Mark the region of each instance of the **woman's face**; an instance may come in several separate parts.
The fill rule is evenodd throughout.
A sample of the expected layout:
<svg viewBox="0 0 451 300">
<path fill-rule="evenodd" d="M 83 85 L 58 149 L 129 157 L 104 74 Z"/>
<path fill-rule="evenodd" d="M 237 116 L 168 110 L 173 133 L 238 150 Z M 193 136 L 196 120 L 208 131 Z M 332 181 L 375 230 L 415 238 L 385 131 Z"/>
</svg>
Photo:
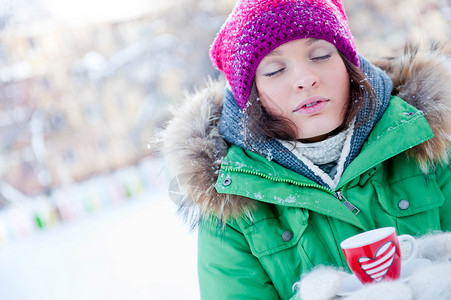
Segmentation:
<svg viewBox="0 0 451 300">
<path fill-rule="evenodd" d="M 328 134 L 339 127 L 343 122 L 346 112 L 349 97 L 350 79 L 344 63 L 334 45 L 323 40 L 309 38 L 291 41 L 280 46 L 264 57 L 257 69 L 255 79 L 256 85 L 262 104 L 270 114 L 284 116 L 295 123 L 298 133 L 298 139 L 305 142 L 312 142 L 324 140 Z"/>
</svg>

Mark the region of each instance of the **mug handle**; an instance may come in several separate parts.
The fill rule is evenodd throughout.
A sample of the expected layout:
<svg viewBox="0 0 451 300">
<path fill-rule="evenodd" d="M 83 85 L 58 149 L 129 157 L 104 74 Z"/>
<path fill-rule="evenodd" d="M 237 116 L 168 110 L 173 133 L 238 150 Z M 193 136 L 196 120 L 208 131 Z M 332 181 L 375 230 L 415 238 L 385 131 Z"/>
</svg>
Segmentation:
<svg viewBox="0 0 451 300">
<path fill-rule="evenodd" d="M 411 260 L 417 256 L 418 250 L 417 242 L 416 242 L 415 238 L 410 235 L 405 234 L 403 235 L 398 236 L 398 239 L 399 243 L 407 241 L 411 244 L 411 249 L 410 253 L 408 257 L 404 259 L 402 259 L 402 262 L 405 264 L 409 263 Z"/>
</svg>

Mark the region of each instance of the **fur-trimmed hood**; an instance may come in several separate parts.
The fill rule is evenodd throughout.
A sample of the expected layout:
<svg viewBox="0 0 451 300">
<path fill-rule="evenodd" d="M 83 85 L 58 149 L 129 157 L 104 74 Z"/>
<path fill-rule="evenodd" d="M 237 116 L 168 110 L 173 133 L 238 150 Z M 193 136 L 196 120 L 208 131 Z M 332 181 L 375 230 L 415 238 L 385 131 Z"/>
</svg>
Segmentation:
<svg viewBox="0 0 451 300">
<path fill-rule="evenodd" d="M 451 53 L 449 46 L 446 51 L 444 46 L 436 43 L 427 48 L 424 46 L 412 44 L 406 45 L 403 56 L 395 58 L 386 58 L 376 61 L 372 61 L 374 65 L 378 66 L 385 71 L 391 77 L 394 87 L 392 94 L 396 95 L 423 112 L 423 113 L 434 133 L 434 137 L 420 145 L 411 149 L 408 154 L 416 159 L 420 164 L 423 170 L 427 170 L 426 164 L 435 160 L 448 162 L 448 149 L 450 141 L 451 131 Z"/>
<path fill-rule="evenodd" d="M 218 124 L 221 113 L 226 82 L 222 81 L 209 81 L 206 88 L 186 97 L 184 104 L 174 110 L 173 115 L 167 126 L 160 134 L 156 145 L 159 152 L 164 158 L 169 175 L 174 179 L 170 185 L 171 198 L 176 201 L 180 208 L 191 223 L 196 223 L 201 216 L 213 215 L 223 220 L 229 217 L 249 213 L 253 205 L 253 200 L 244 197 L 217 193 L 215 186 L 222 160 L 227 153 L 228 147 L 225 141 L 219 133 Z M 393 94 L 397 95 L 423 112 L 434 133 L 433 138 L 409 150 L 408 154 L 417 160 L 422 168 L 426 169 L 429 162 L 435 161 L 448 162 L 448 149 L 450 141 L 451 129 L 451 53 L 435 43 L 429 47 L 407 46 L 403 55 L 397 58 L 383 58 L 372 63 L 386 71 L 393 81 L 394 87 Z"/>
</svg>

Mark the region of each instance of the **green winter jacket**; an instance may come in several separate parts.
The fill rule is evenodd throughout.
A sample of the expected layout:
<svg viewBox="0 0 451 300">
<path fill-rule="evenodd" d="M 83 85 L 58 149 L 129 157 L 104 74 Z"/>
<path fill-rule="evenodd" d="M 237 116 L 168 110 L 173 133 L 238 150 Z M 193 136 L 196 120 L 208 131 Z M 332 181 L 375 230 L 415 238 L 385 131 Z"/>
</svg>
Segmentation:
<svg viewBox="0 0 451 300">
<path fill-rule="evenodd" d="M 222 109 L 225 83 L 221 81 L 210 82 L 208 87 L 189 96 L 177 110 L 161 135 L 158 147 L 165 160 L 168 171 L 174 178 L 170 185 L 172 200 L 176 202 L 185 219 L 198 229 L 198 273 L 202 299 L 290 299 L 294 294 L 292 287 L 304 273 L 319 265 L 347 267 L 339 243 L 349 236 L 378 227 L 394 226 L 399 234 L 421 235 L 438 230 L 451 230 L 451 172 L 448 163 L 451 128 L 451 92 L 449 88 L 451 73 L 440 53 L 414 51 L 401 58 L 377 62 L 389 74 L 394 84 L 393 96 L 383 116 L 374 127 L 360 153 L 345 170 L 335 191 L 330 190 L 257 154 L 227 143 L 218 131 L 218 122 Z"/>
<path fill-rule="evenodd" d="M 371 133 L 360 154 L 345 171 L 335 192 L 328 189 L 257 154 L 232 146 L 223 161 L 216 187 L 219 193 L 239 195 L 257 200 L 257 207 L 251 218 L 242 218 L 229 220 L 222 231 L 212 222 L 203 222 L 199 232 L 199 274 L 203 299 L 289 299 L 294 293 L 292 287 L 302 273 L 318 265 L 331 265 L 348 268 L 339 245 L 341 241 L 355 234 L 380 227 L 394 226 L 399 234 L 422 235 L 437 230 L 451 230 L 451 173 L 448 166 L 439 166 L 425 175 L 415 160 L 406 158 L 403 152 L 431 138 L 433 133 L 421 112 L 397 97 L 393 97 L 386 112 Z"/>
</svg>

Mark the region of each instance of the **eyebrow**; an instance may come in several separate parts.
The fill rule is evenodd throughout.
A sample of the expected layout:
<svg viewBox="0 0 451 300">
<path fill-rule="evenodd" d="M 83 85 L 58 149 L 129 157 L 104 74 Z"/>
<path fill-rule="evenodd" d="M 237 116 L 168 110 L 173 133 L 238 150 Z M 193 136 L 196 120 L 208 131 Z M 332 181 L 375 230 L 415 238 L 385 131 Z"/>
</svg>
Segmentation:
<svg viewBox="0 0 451 300">
<path fill-rule="evenodd" d="M 306 46 L 309 47 L 313 44 L 320 41 L 320 39 L 312 38 L 311 38 L 306 42 Z M 276 50 L 275 50 L 271 51 L 271 52 L 266 55 L 268 56 L 279 55 L 280 53 Z"/>
<path fill-rule="evenodd" d="M 312 38 L 306 42 L 306 43 L 307 46 L 311 46 L 313 43 L 321 41 L 319 40 L 321 39 Z"/>
<path fill-rule="evenodd" d="M 279 51 L 275 50 L 272 51 L 265 56 L 270 56 L 279 55 Z"/>
</svg>

